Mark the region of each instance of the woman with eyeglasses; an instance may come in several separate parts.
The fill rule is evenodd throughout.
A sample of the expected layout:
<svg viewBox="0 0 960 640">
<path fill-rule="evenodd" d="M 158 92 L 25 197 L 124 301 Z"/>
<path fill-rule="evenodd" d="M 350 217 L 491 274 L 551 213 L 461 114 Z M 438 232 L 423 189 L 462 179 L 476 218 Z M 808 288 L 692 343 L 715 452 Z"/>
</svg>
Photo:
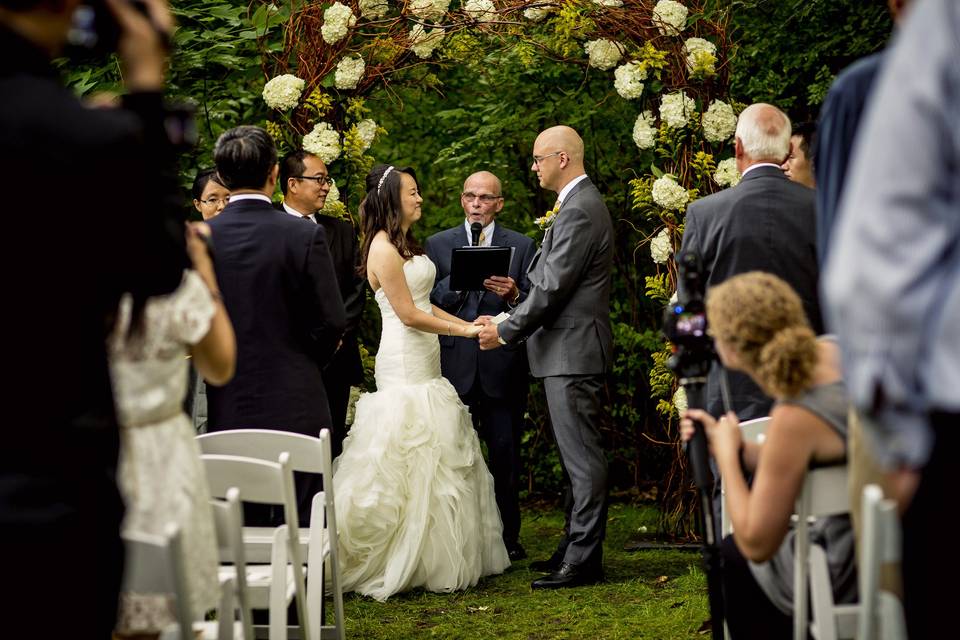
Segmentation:
<svg viewBox="0 0 960 640">
<path fill-rule="evenodd" d="M 229 201 L 230 192 L 220 181 L 214 169 L 206 169 L 200 171 L 194 180 L 192 188 L 193 204 L 204 220 L 208 220 L 219 214 Z"/>
<path fill-rule="evenodd" d="M 723 478 L 728 513 L 734 533 L 722 541 L 725 620 L 733 638 L 790 638 L 792 634 L 793 596 L 793 534 L 790 528 L 791 516 L 809 466 L 839 464 L 845 461 L 848 405 L 839 362 L 839 348 L 833 340 L 814 337 L 799 297 L 787 283 L 773 275 L 757 271 L 736 276 L 708 290 L 706 302 L 707 318 L 719 357 L 726 367 L 747 373 L 775 401 L 763 444 L 742 442 L 737 416 L 732 411 L 718 420 L 702 410 L 686 410 L 680 423 L 682 439 L 689 440 L 694 433 L 693 419 L 702 422 L 712 454 Z M 856 600 L 853 536 L 848 515 L 820 518 L 810 529 L 810 539 L 826 551 L 835 603 L 848 603 Z M 747 483 L 745 470 L 754 472 L 752 485 Z"/>
</svg>

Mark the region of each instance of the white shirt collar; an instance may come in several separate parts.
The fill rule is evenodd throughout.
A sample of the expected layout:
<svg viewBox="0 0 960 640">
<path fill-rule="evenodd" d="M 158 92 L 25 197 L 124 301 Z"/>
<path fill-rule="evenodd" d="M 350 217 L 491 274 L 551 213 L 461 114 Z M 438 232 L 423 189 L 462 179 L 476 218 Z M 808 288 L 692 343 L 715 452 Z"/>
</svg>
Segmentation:
<svg viewBox="0 0 960 640">
<path fill-rule="evenodd" d="M 772 167 L 780 169 L 780 165 L 772 163 L 766 162 L 761 162 L 750 166 L 745 169 L 741 177 L 745 177 L 748 173 L 757 168 L 764 167 Z"/>
<path fill-rule="evenodd" d="M 492 220 L 487 226 L 483 227 L 481 232 L 484 236 L 483 240 L 478 246 L 488 247 L 492 246 L 492 243 L 495 226 L 495 220 Z M 471 224 L 468 219 L 465 218 L 464 225 L 466 232 L 467 242 L 467 246 L 470 246 L 472 241 L 471 228 L 470 230 Z"/>
<path fill-rule="evenodd" d="M 581 174 L 581 175 L 573 179 L 559 192 L 558 196 L 558 200 L 560 203 L 564 202 L 566 198 L 575 186 L 587 178 L 587 174 Z"/>
<path fill-rule="evenodd" d="M 260 200 L 264 201 L 268 203 L 272 203 L 271 199 L 264 194 L 254 193 L 246 193 L 244 194 L 236 194 L 230 196 L 230 202 L 235 202 L 243 200 Z"/>
<path fill-rule="evenodd" d="M 298 217 L 305 217 L 310 219 L 315 222 L 314 214 L 306 215 L 302 213 L 291 207 L 284 201 L 282 204 L 284 211 L 289 214 Z"/>
</svg>

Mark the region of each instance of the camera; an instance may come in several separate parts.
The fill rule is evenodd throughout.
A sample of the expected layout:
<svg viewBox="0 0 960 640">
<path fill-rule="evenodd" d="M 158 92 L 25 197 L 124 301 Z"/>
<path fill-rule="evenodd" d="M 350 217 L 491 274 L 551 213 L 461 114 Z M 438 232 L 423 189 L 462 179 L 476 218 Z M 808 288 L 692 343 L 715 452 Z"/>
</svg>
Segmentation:
<svg viewBox="0 0 960 640">
<path fill-rule="evenodd" d="M 103 0 L 86 0 L 83 4 L 79 5 L 72 15 L 72 23 L 68 35 L 68 42 L 71 58 L 92 58 L 99 57 L 116 52 L 121 34 L 121 28 L 113 14 Z M 146 4 L 141 0 L 128 0 L 128 2 L 144 15 L 148 15 Z"/>
<path fill-rule="evenodd" d="M 705 377 L 715 357 L 713 342 L 707 331 L 708 326 L 705 305 L 705 281 L 701 259 L 696 252 L 687 251 L 678 259 L 678 285 L 677 300 L 667 306 L 664 313 L 663 332 L 665 336 L 673 345 L 674 351 L 667 363 L 668 367 L 677 373 L 681 380 Z"/>
</svg>

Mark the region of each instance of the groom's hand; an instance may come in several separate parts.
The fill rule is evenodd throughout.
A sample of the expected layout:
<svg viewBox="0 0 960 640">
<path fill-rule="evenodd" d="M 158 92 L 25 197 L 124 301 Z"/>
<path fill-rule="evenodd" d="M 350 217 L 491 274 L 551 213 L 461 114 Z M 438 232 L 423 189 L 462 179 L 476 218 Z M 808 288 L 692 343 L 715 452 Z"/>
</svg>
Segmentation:
<svg viewBox="0 0 960 640">
<path fill-rule="evenodd" d="M 481 350 L 490 350 L 495 349 L 501 346 L 499 339 L 498 326 L 495 324 L 491 323 L 484 326 L 481 330 L 478 337 Z"/>
<path fill-rule="evenodd" d="M 472 323 L 472 324 L 484 326 L 488 325 L 493 321 L 493 317 L 489 315 L 481 315 L 476 318 Z"/>
</svg>

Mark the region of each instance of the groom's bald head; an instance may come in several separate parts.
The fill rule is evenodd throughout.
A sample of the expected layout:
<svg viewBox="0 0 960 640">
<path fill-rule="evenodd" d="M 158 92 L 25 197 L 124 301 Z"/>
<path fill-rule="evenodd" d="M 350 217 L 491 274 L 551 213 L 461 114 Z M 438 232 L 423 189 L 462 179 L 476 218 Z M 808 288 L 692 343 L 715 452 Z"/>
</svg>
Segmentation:
<svg viewBox="0 0 960 640">
<path fill-rule="evenodd" d="M 558 125 L 547 129 L 540 133 L 536 139 L 533 150 L 534 162 L 531 169 L 537 173 L 541 186 L 552 191 L 558 192 L 571 180 L 585 173 L 583 161 L 584 155 L 584 143 L 579 134 L 570 126 Z"/>
</svg>

